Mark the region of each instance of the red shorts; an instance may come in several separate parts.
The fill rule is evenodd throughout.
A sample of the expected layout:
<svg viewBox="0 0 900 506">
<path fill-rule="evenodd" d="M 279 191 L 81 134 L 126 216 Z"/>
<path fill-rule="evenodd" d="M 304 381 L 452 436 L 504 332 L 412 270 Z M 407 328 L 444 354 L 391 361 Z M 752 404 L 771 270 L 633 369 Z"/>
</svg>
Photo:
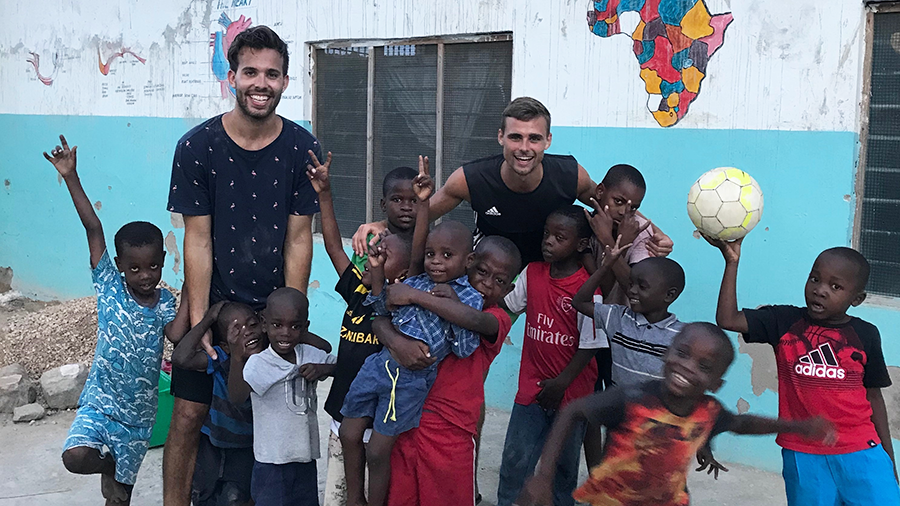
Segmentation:
<svg viewBox="0 0 900 506">
<path fill-rule="evenodd" d="M 474 506 L 475 452 L 475 442 L 473 434 L 449 423 L 434 413 L 425 410 L 418 428 L 400 434 L 393 447 L 391 461 L 391 479 L 387 506 Z"/>
</svg>

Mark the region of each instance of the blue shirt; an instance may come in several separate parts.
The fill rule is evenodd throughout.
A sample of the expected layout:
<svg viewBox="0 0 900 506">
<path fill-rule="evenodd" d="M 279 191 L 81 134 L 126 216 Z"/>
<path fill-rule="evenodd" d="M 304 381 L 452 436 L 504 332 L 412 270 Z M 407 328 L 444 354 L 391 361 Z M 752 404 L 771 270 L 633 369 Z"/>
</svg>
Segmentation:
<svg viewBox="0 0 900 506">
<path fill-rule="evenodd" d="M 159 302 L 153 307 L 140 306 L 127 291 L 123 278 L 109 257 L 108 252 L 104 252 L 92 274 L 97 297 L 98 318 L 97 345 L 91 369 L 79 401 L 79 405 L 89 405 L 113 419 L 127 425 L 138 427 L 149 427 L 154 424 L 156 413 L 159 375 L 163 348 L 164 326 L 175 317 L 175 297 L 167 290 L 160 290 Z"/>
<path fill-rule="evenodd" d="M 208 416 L 200 431 L 208 436 L 213 446 L 220 448 L 251 448 L 253 444 L 253 427 L 251 402 L 249 398 L 239 406 L 229 401 L 228 380 L 230 365 L 229 357 L 220 347 L 215 346 L 217 357 L 216 361 L 208 357 L 207 373 L 213 377 L 213 395 Z"/>
<path fill-rule="evenodd" d="M 175 149 L 167 210 L 190 216 L 212 216 L 213 264 L 210 292 L 210 303 L 225 300 L 245 303 L 258 310 L 264 306 L 266 297 L 275 289 L 284 286 L 284 261 L 283 250 L 289 215 L 313 215 L 319 211 L 317 196 L 306 175 L 306 167 L 310 162 L 309 149 L 322 161 L 321 147 L 313 135 L 295 123 L 282 118 L 283 128 L 281 134 L 269 145 L 257 151 L 248 151 L 237 145 L 227 134 L 222 123 L 222 116 L 217 116 L 197 126 L 182 137 Z"/>
<path fill-rule="evenodd" d="M 439 361 L 446 357 L 451 351 L 460 358 L 464 358 L 472 354 L 479 345 L 480 337 L 476 332 L 449 323 L 432 312 L 415 305 L 400 306 L 393 314 L 392 321 L 397 330 L 412 338 L 422 341 L 429 345 L 431 356 Z M 460 301 L 478 310 L 482 310 L 483 300 L 482 295 L 469 284 L 468 277 L 464 275 L 446 283 L 455 291 Z M 429 292 L 437 285 L 426 273 L 406 279 L 403 283 L 420 290 Z M 378 297 L 369 294 L 365 304 L 372 305 L 376 314 L 383 315 L 389 314 L 386 305 L 386 292 L 382 291 Z"/>
</svg>

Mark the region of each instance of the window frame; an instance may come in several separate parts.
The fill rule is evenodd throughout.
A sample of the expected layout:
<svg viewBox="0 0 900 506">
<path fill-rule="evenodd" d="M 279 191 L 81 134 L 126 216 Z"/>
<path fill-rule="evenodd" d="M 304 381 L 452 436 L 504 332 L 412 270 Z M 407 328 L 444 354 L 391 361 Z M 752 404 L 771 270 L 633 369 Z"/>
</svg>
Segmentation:
<svg viewBox="0 0 900 506">
<path fill-rule="evenodd" d="M 436 129 L 434 158 L 431 162 L 432 177 L 435 181 L 435 191 L 443 185 L 443 175 L 444 71 L 444 47 L 448 44 L 503 42 L 513 42 L 513 32 L 491 32 L 477 34 L 466 34 L 390 39 L 347 39 L 323 40 L 307 42 L 309 53 L 311 84 L 311 125 L 313 135 L 318 136 L 316 112 L 317 108 L 317 50 L 324 49 L 363 47 L 367 48 L 368 71 L 366 116 L 366 222 L 370 223 L 374 220 L 375 186 L 374 180 L 375 148 L 374 128 L 375 86 L 375 48 L 408 45 L 437 45 Z"/>
<path fill-rule="evenodd" d="M 875 15 L 885 13 L 900 13 L 900 0 L 864 0 L 864 13 L 863 60 L 859 124 L 859 154 L 854 185 L 854 212 L 852 225 L 851 246 L 859 252 L 861 248 L 862 217 L 868 146 L 872 76 L 873 68 L 874 30 Z M 900 291 L 895 295 L 868 293 L 864 304 L 895 309 L 900 308 Z"/>
</svg>

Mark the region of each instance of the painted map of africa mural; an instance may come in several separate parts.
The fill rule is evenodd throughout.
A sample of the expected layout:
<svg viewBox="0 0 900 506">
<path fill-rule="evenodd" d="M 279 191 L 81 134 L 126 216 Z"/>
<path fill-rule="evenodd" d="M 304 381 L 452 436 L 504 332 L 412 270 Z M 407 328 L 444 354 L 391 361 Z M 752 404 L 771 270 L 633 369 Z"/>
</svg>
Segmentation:
<svg viewBox="0 0 900 506">
<path fill-rule="evenodd" d="M 664 127 L 672 126 L 687 114 L 691 103 L 699 95 L 701 84 L 707 73 L 707 65 L 712 56 L 723 44 L 725 30 L 734 19 L 731 13 L 711 14 L 703 0 L 597 0 L 588 14 L 588 24 L 592 33 L 604 38 L 619 34 L 629 34 L 633 40 L 633 50 L 640 66 L 640 76 L 649 95 L 648 109 L 659 124 Z"/>
</svg>

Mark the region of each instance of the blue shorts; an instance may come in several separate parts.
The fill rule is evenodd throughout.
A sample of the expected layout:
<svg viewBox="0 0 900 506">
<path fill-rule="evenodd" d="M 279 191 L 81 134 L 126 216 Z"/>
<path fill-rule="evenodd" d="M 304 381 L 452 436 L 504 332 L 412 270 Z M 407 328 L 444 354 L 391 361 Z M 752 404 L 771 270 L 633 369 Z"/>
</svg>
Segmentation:
<svg viewBox="0 0 900 506">
<path fill-rule="evenodd" d="M 846 454 L 830 455 L 811 454 L 782 449 L 784 475 L 788 506 L 835 506 L 839 505 L 854 506 L 900 506 L 900 489 L 894 477 L 892 461 L 880 444 L 874 447 Z"/>
<path fill-rule="evenodd" d="M 153 427 L 138 427 L 126 425 L 110 418 L 93 407 L 85 405 L 78 408 L 64 445 L 63 451 L 76 447 L 87 447 L 96 449 L 102 453 L 105 445 L 116 464 L 115 481 L 127 485 L 134 485 L 140 467 L 148 448 Z"/>
<path fill-rule="evenodd" d="M 395 436 L 418 426 L 420 420 L 425 399 L 436 377 L 437 367 L 433 366 L 419 371 L 411 371 L 398 364 L 386 349 L 367 358 L 353 382 L 345 398 L 341 413 L 344 417 L 355 418 L 373 418 L 373 429 L 380 434 L 388 436 Z"/>
<path fill-rule="evenodd" d="M 274 464 L 255 462 L 252 470 L 251 489 L 251 496 L 256 506 L 318 506 L 317 471 L 316 460 L 303 463 L 296 462 L 281 464 Z"/>
</svg>

